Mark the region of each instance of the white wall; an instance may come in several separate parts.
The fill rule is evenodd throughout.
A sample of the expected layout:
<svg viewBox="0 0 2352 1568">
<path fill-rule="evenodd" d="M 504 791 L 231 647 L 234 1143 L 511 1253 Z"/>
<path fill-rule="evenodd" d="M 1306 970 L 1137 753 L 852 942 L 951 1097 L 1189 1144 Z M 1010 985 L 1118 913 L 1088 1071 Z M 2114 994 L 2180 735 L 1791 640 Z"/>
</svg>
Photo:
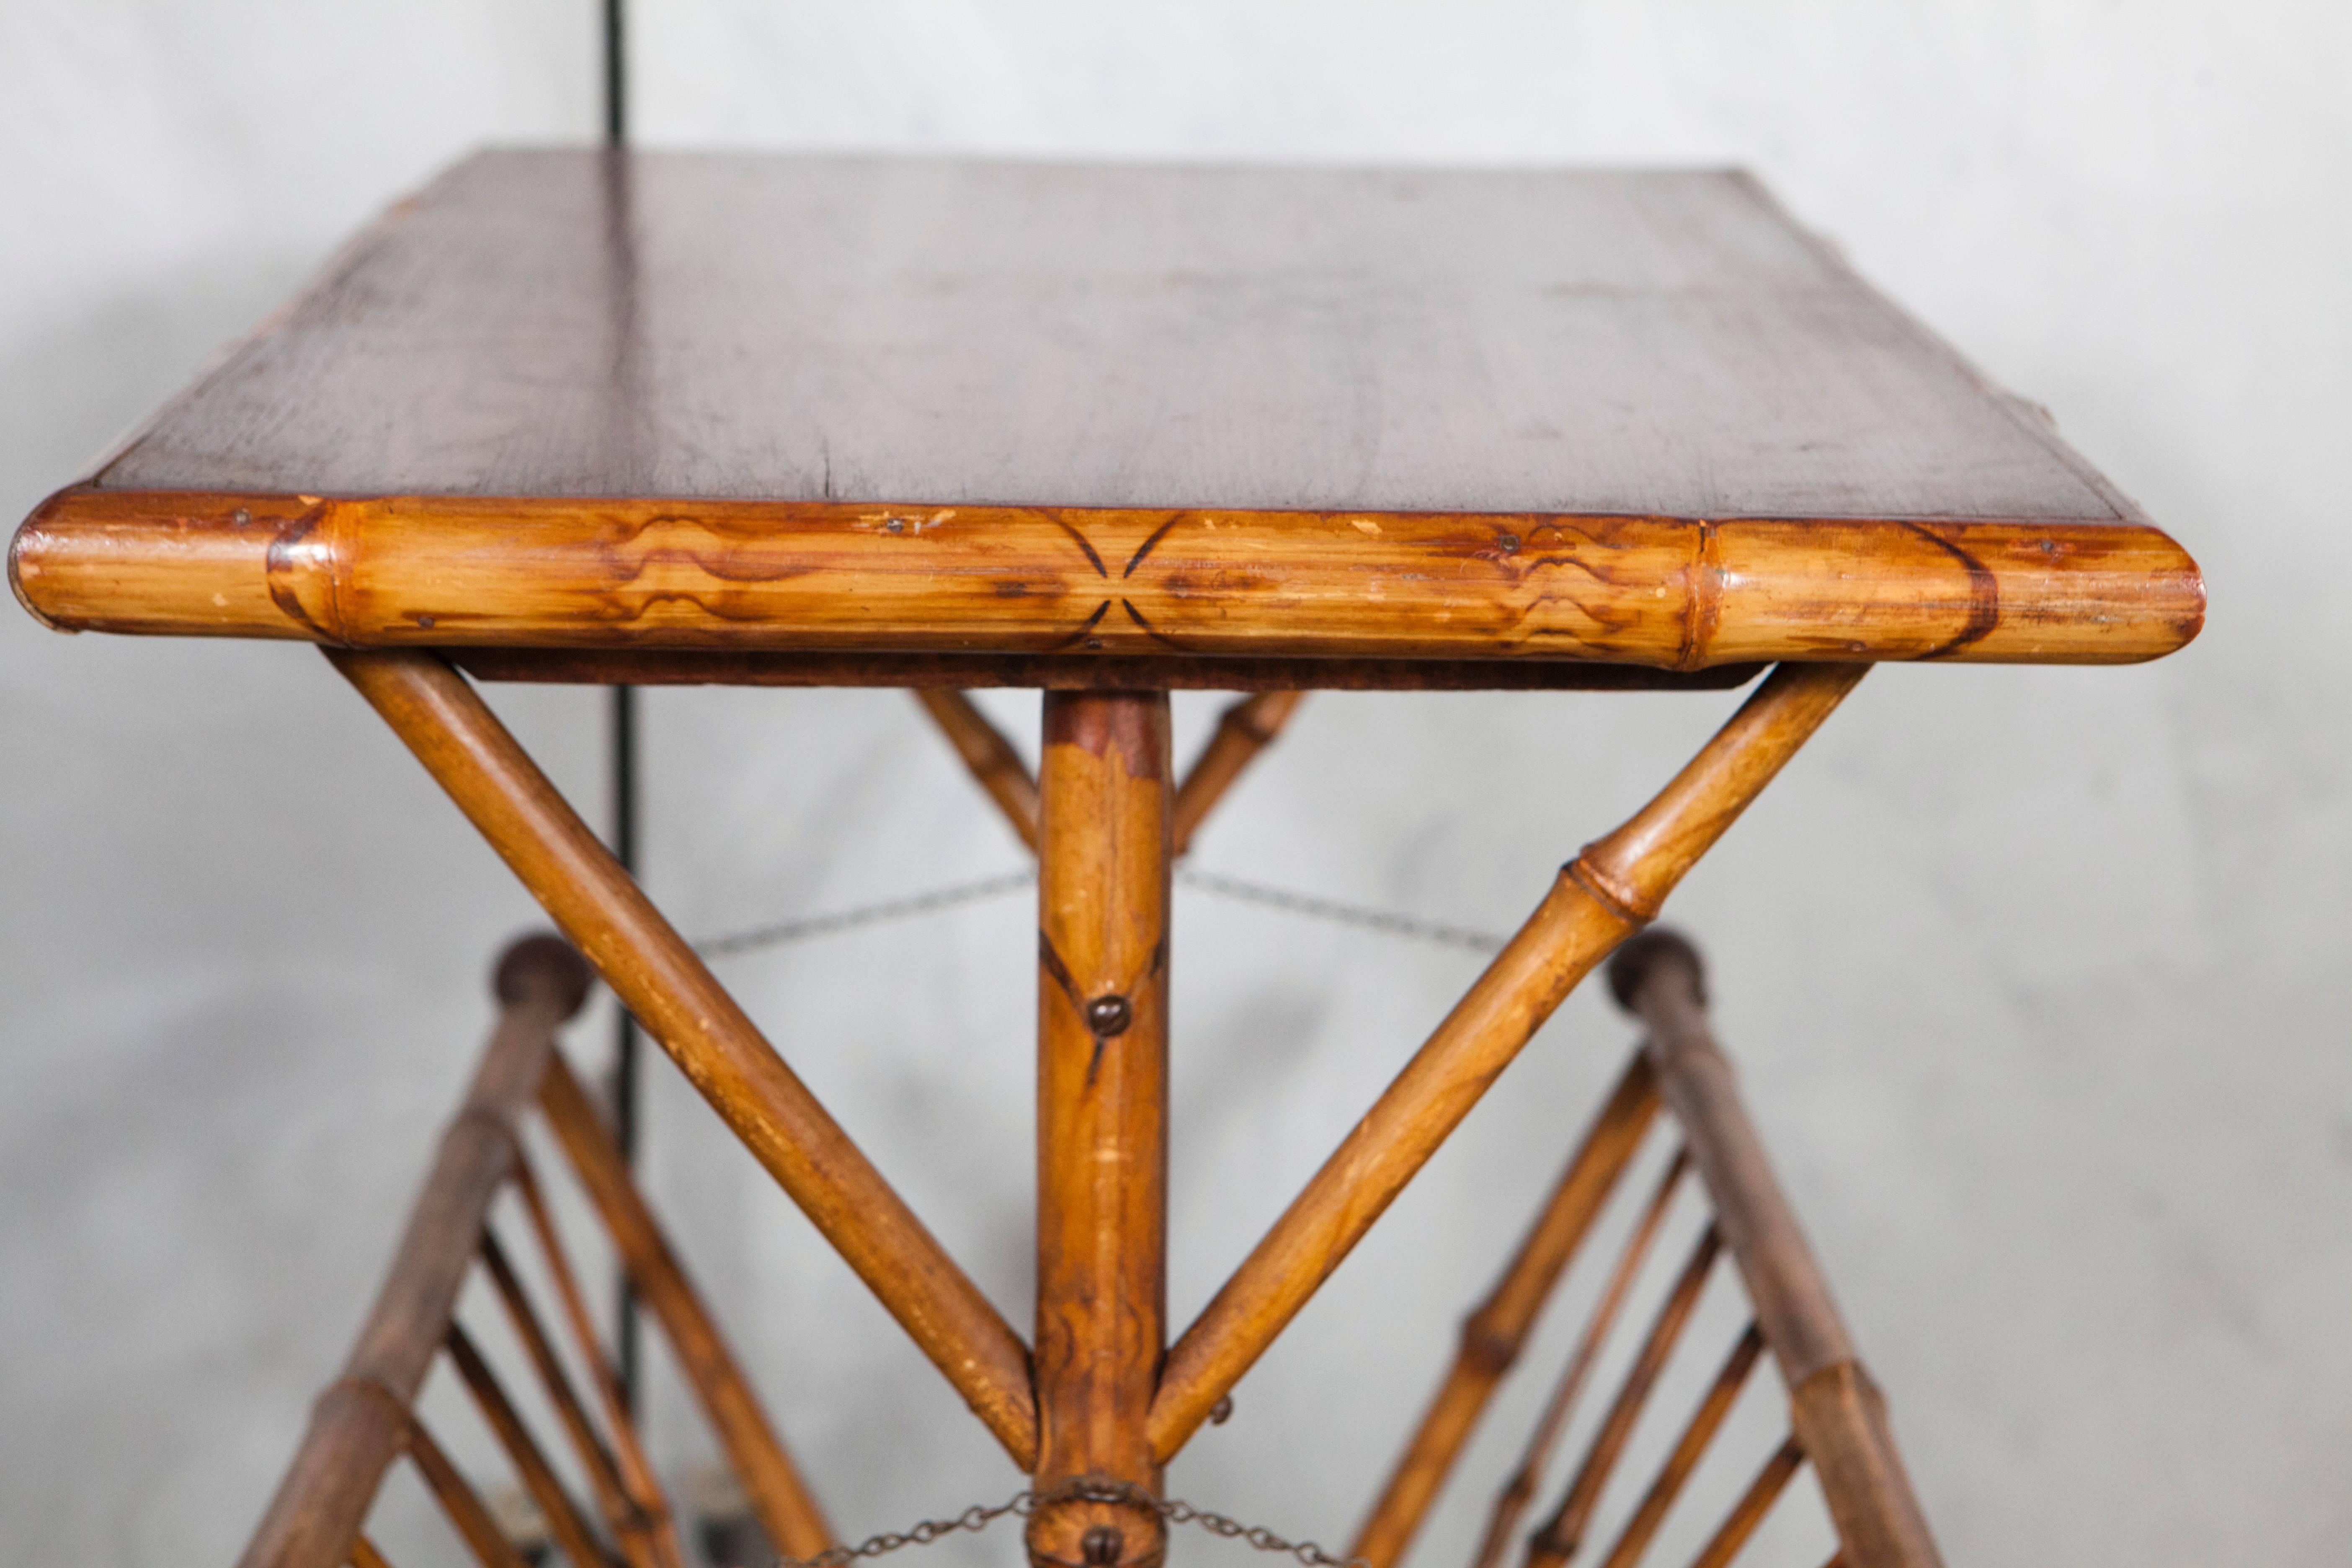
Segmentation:
<svg viewBox="0 0 2352 1568">
<path fill-rule="evenodd" d="M 2207 634 L 2179 658 L 2135 671 L 1882 670 L 1680 893 L 1672 915 L 1713 952 L 1721 1027 L 1895 1418 L 1953 1562 L 2339 1563 L 2352 1553 L 2352 1051 L 2347 1051 L 2352 791 L 2337 454 L 2352 407 L 2350 19 L 2323 4 L 1549 5 L 833 5 L 637 0 L 637 120 L 646 142 L 1320 160 L 1742 162 L 2000 381 L 2053 408 L 2068 436 L 2200 557 L 2213 595 Z M 230 1560 L 355 1323 L 484 1021 L 479 968 L 529 906 L 320 661 L 295 649 L 58 638 L 0 616 L 0 1555 L 28 1562 Z M 364 213 L 472 141 L 588 133 L 593 17 L 553 0 L 377 8 L 16 2 L 0 17 L 0 513 L 16 516 L 274 300 Z M 1201 844 L 1203 867 L 1493 928 L 1517 920 L 1560 858 L 1654 788 L 1729 705 L 1722 699 L 1318 697 Z M 1171 1476 L 1179 1494 L 1286 1531 L 1342 1539 L 1436 1371 L 1455 1316 L 1511 1237 L 1631 1037 L 1597 999 L 1576 997 Z M 1026 1321 L 1027 921 L 1018 900 L 728 965 L 757 1018 L 1016 1322 Z M 885 693 L 659 693 L 651 700 L 650 884 L 694 933 L 919 889 L 1019 863 L 908 703 Z M 1201 1301 L 1475 969 L 1475 960 L 1288 921 L 1179 896 L 1175 1311 Z M 844 1529 L 860 1534 L 1010 1490 L 1016 1480 L 856 1284 L 664 1067 L 655 1104 L 655 1185 Z M 593 697 L 503 689 L 496 700 L 562 781 L 596 804 Z M 1502 1407 L 1465 1474 L 1498 1474 L 1528 1390 Z M 1463 1488 L 1422 1561 L 1457 1559 L 1477 1504 Z M 663 1440 L 680 1461 L 698 1440 L 666 1398 Z M 1794 1522 L 1773 1545 L 1799 1562 L 1826 1554 Z M 933 1552 L 1009 1562 L 1010 1535 Z"/>
</svg>

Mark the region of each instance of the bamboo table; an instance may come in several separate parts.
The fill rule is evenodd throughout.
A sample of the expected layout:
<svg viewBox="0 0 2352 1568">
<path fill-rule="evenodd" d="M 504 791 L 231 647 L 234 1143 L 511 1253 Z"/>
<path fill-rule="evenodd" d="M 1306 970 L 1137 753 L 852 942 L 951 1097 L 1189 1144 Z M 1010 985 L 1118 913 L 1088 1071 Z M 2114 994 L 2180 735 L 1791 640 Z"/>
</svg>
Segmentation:
<svg viewBox="0 0 2352 1568">
<path fill-rule="evenodd" d="M 503 151 L 470 158 L 360 237 L 317 284 L 16 533 L 9 574 L 26 608 L 57 628 L 315 642 L 400 734 L 609 984 L 885 1303 L 1042 1491 L 1027 1537 L 1036 1563 L 1148 1564 L 1163 1552 L 1160 1472 L 1579 980 L 1651 920 L 1680 878 L 1878 659 L 2126 662 L 2163 656 L 2196 636 L 2204 597 L 2196 564 L 2050 429 L 1868 289 L 1738 173 L 1294 173 Z M 466 679 L 914 687 L 1039 858 L 1038 1306 L 1026 1344 L 912 1215 L 491 715 Z M 1169 873 L 1192 827 L 1305 690 L 1319 688 L 1700 688 L 1740 685 L 1779 666 L 1651 805 L 1574 857 L 1524 926 L 1201 1314 L 1171 1343 L 1164 1314 Z M 1624 983 L 1654 1040 L 1594 1137 L 1673 1103 L 1782 1373 L 1851 1562 L 1933 1560 L 1874 1398 L 1707 1053 L 1694 965 L 1653 944 Z M 1381 1568 L 1395 1559 L 1580 1225 L 1559 1198 L 1496 1298 L 1513 1331 L 1465 1358 L 1358 1545 Z M 1046 744 L 1034 781 L 959 690 L 992 684 L 1042 689 Z M 1252 691 L 1181 784 L 1169 752 L 1168 689 Z"/>
</svg>

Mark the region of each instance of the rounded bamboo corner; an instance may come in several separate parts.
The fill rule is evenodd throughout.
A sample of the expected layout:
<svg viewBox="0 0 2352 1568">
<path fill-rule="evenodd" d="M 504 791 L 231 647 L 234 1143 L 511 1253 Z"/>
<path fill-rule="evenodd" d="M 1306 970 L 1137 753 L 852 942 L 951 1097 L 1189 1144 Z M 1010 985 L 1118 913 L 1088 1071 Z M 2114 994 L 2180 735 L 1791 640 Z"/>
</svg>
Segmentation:
<svg viewBox="0 0 2352 1568">
<path fill-rule="evenodd" d="M 68 634 L 78 633 L 81 628 L 65 625 L 44 611 L 26 586 L 19 560 L 30 546 L 38 546 L 42 523 L 59 503 L 65 492 L 58 492 L 47 498 L 23 521 L 12 537 L 6 558 L 6 575 L 12 595 L 27 614 L 47 630 Z M 40 571 L 37 563 L 33 569 L 36 575 Z"/>
</svg>

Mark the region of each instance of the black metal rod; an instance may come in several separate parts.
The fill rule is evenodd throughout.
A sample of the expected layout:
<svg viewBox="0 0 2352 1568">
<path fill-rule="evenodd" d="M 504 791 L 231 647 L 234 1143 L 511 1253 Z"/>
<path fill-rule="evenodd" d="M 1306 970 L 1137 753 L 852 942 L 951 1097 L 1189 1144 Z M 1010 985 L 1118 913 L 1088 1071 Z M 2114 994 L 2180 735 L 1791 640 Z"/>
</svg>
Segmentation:
<svg viewBox="0 0 2352 1568">
<path fill-rule="evenodd" d="M 638 833 L 637 719 L 635 689 L 624 686 L 610 688 L 609 721 L 613 853 L 622 867 L 634 876 L 637 868 Z M 615 1136 L 624 1160 L 634 1165 L 639 1142 L 640 1121 L 641 1033 L 632 1015 L 624 1006 L 618 1010 L 612 1081 L 612 1096 Z M 624 1269 L 616 1280 L 615 1321 L 615 1357 L 624 1405 L 634 1415 L 638 1409 L 641 1331 L 635 1294 Z"/>
<path fill-rule="evenodd" d="M 623 0 L 604 0 L 603 79 L 605 139 L 609 145 L 619 147 L 627 141 L 626 89 Z"/>
<path fill-rule="evenodd" d="M 638 868 L 638 821 L 637 718 L 635 689 L 621 686 L 610 689 L 609 731 L 613 852 L 624 869 L 635 876 Z M 640 1033 L 633 1016 L 623 1007 L 618 1012 L 612 1078 L 612 1095 L 616 1137 L 624 1160 L 634 1164 L 639 1142 L 641 1055 Z M 604 0 L 602 77 L 604 137 L 608 146 L 618 149 L 627 144 L 627 113 L 624 0 Z M 639 1409 L 641 1334 L 637 1299 L 624 1269 L 616 1279 L 614 1317 L 615 1358 L 624 1406 L 634 1415 Z"/>
</svg>

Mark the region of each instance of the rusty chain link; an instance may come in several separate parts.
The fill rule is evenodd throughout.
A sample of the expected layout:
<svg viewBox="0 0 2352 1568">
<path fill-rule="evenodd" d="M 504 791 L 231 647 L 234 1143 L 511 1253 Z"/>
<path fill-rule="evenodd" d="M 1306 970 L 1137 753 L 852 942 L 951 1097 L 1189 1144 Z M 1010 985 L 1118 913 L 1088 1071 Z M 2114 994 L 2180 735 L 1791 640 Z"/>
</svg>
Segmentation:
<svg viewBox="0 0 2352 1568">
<path fill-rule="evenodd" d="M 1219 1538 L 1239 1540 L 1257 1551 L 1292 1556 L 1306 1568 L 1370 1568 L 1366 1558 L 1336 1558 L 1313 1542 L 1292 1542 L 1263 1526 L 1251 1526 L 1179 1500 L 1159 1498 L 1133 1484 L 1083 1477 L 1043 1491 L 1025 1489 L 997 1506 L 975 1504 L 950 1519 L 921 1521 L 905 1531 L 877 1534 L 853 1546 L 835 1547 L 808 1559 L 779 1557 L 774 1568 L 846 1568 L 860 1558 L 877 1558 L 911 1545 L 927 1545 L 957 1531 L 978 1532 L 1006 1514 L 1026 1519 L 1041 1507 L 1064 1502 L 1118 1503 L 1154 1512 L 1171 1524 L 1195 1524 Z"/>
</svg>

